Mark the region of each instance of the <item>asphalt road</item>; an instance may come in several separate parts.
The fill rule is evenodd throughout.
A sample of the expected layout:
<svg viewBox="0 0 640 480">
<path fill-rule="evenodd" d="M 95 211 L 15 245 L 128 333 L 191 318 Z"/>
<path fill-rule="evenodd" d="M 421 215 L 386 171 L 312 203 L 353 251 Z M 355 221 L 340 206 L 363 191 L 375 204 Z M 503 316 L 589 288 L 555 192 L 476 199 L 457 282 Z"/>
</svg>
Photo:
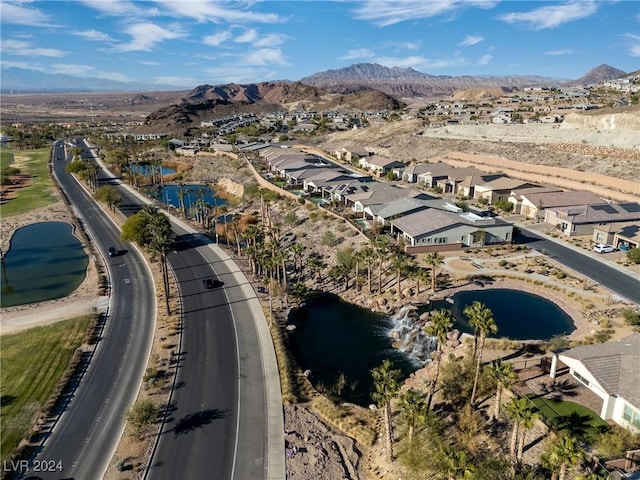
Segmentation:
<svg viewBox="0 0 640 480">
<path fill-rule="evenodd" d="M 106 215 L 65 170 L 64 148 L 54 147 L 54 168 L 56 176 L 87 227 L 94 242 L 103 254 L 111 272 L 111 302 L 102 335 L 89 366 L 68 405 L 42 447 L 32 465 L 56 465 L 51 471 L 27 472 L 45 479 L 72 478 L 86 480 L 102 478 L 123 431 L 125 413 L 136 397 L 148 358 L 155 325 L 155 291 L 151 276 L 142 257 L 130 245 L 119 242 L 119 231 Z M 107 257 L 107 248 L 113 245 L 123 253 L 114 257 Z"/>
<path fill-rule="evenodd" d="M 584 253 L 565 246 L 519 226 L 520 232 L 515 239 L 517 243 L 523 243 L 532 248 L 543 253 L 550 258 L 584 275 L 599 284 L 609 289 L 625 299 L 640 305 L 640 276 L 633 277 L 617 270 L 599 259 L 592 258 Z"/>
<path fill-rule="evenodd" d="M 175 227 L 180 235 L 175 254 L 170 255 L 169 261 L 178 280 L 183 304 L 183 333 L 176 387 L 172 400 L 173 410 L 163 429 L 147 477 L 151 479 L 228 480 L 262 479 L 266 475 L 264 466 L 267 445 L 265 383 L 259 346 L 251 313 L 248 309 L 244 294 L 236 283 L 233 275 L 212 249 L 206 246 L 211 241 L 205 237 L 188 233 Z M 222 286 L 207 290 L 204 279 L 220 280 Z"/>
<path fill-rule="evenodd" d="M 183 329 L 178 361 L 176 387 L 172 396 L 172 407 L 169 418 L 164 425 L 146 476 L 151 479 L 219 480 L 256 480 L 268 477 L 265 458 L 268 449 L 267 406 L 263 360 L 253 318 L 247 302 L 247 293 L 237 283 L 229 266 L 208 245 L 210 240 L 203 236 L 191 233 L 174 224 L 177 239 L 175 252 L 168 256 L 168 261 L 175 275 L 180 293 L 183 313 Z M 125 215 L 135 214 L 144 202 L 126 189 L 119 189 L 122 199 L 121 209 Z M 207 278 L 220 280 L 223 284 L 222 288 L 207 289 L 202 280 Z"/>
</svg>

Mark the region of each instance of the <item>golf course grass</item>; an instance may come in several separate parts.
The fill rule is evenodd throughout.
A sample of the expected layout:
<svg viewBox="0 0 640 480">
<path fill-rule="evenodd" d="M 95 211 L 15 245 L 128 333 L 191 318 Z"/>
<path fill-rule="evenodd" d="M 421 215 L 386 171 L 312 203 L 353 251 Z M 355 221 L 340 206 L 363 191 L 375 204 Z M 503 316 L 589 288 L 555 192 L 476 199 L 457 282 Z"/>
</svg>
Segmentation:
<svg viewBox="0 0 640 480">
<path fill-rule="evenodd" d="M 38 414 L 49 401 L 53 391 L 67 369 L 74 352 L 84 341 L 92 323 L 91 317 L 83 316 L 47 326 L 36 327 L 23 332 L 0 336 L 0 396 L 1 457 L 3 461 L 8 458 L 24 436 L 29 432 Z"/>
<path fill-rule="evenodd" d="M 15 198 L 2 205 L 0 211 L 2 217 L 17 215 L 57 202 L 57 198 L 54 194 L 53 181 L 49 174 L 48 165 L 51 154 L 51 147 L 34 150 L 28 150 L 22 151 L 3 148 L 0 152 L 0 168 L 10 165 L 19 169 L 21 174 L 29 175 L 32 179 L 31 185 L 19 189 Z"/>
</svg>

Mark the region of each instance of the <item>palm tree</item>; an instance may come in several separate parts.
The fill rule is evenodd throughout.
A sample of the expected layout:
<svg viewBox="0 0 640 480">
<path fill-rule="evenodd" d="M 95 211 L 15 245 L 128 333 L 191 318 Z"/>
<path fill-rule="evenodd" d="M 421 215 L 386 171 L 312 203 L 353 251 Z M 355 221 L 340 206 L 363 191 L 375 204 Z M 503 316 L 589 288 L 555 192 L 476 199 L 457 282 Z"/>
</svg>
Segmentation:
<svg viewBox="0 0 640 480">
<path fill-rule="evenodd" d="M 362 249 L 361 254 L 363 260 L 367 266 L 367 274 L 368 290 L 370 294 L 372 291 L 372 264 L 376 256 L 374 249 L 370 246 L 367 246 Z"/>
<path fill-rule="evenodd" d="M 442 265 L 444 261 L 444 257 L 437 252 L 433 252 L 425 256 L 425 261 L 431 268 L 432 292 L 436 292 L 436 287 L 437 269 Z"/>
<path fill-rule="evenodd" d="M 401 278 L 402 272 L 406 269 L 409 264 L 409 258 L 407 254 L 401 251 L 397 251 L 392 258 L 391 261 L 393 267 L 396 271 L 396 295 L 397 299 L 400 299 L 401 291 Z"/>
<path fill-rule="evenodd" d="M 420 286 L 422 282 L 427 282 L 429 277 L 426 270 L 420 267 L 414 267 L 412 270 L 411 277 L 415 280 L 416 284 L 416 294 L 419 295 L 420 293 Z"/>
<path fill-rule="evenodd" d="M 167 314 L 171 314 L 169 300 L 170 295 L 167 262 L 166 258 L 172 247 L 174 236 L 169 218 L 152 205 L 147 205 L 140 211 L 147 219 L 146 236 L 148 240 L 146 245 L 153 254 L 159 256 L 161 268 L 165 298 L 165 305 Z"/>
<path fill-rule="evenodd" d="M 506 412 L 508 416 L 513 422 L 513 427 L 510 445 L 510 452 L 514 465 L 518 468 L 520 467 L 522 460 L 524 443 L 527 431 L 532 427 L 534 422 L 538 415 L 534 410 L 527 399 L 523 397 L 521 398 L 514 397 L 506 406 Z"/>
<path fill-rule="evenodd" d="M 376 256 L 378 260 L 378 293 L 382 294 L 382 274 L 384 262 L 386 260 L 389 250 L 388 241 L 386 237 L 377 237 L 374 243 L 374 247 L 376 252 Z"/>
<path fill-rule="evenodd" d="M 302 254 L 305 249 L 304 245 L 301 243 L 296 243 L 291 246 L 291 250 L 293 257 L 294 264 L 294 268 L 297 274 L 300 275 L 302 271 Z"/>
<path fill-rule="evenodd" d="M 502 396 L 503 390 L 512 386 L 518 380 L 518 375 L 512 364 L 498 359 L 493 362 L 489 365 L 488 372 L 489 376 L 495 380 L 496 384 L 496 393 L 493 410 L 491 414 L 491 419 L 499 420 Z"/>
<path fill-rule="evenodd" d="M 567 474 L 568 469 L 584 459 L 585 453 L 579 446 L 576 439 L 571 436 L 561 436 L 551 445 L 549 450 L 544 457 L 545 461 L 552 471 L 553 477 L 559 480 L 564 480 Z"/>
<path fill-rule="evenodd" d="M 466 479 L 473 478 L 474 467 L 467 453 L 463 450 L 457 450 L 448 445 L 443 444 L 436 453 L 434 460 L 434 466 L 438 475 L 445 475 L 448 480 L 456 480 L 460 478 Z"/>
<path fill-rule="evenodd" d="M 447 335 L 454 323 L 454 319 L 452 314 L 449 310 L 443 309 L 439 309 L 434 312 L 430 318 L 431 323 L 425 328 L 425 332 L 436 339 L 437 343 L 436 349 L 433 360 L 434 360 L 436 369 L 433 381 L 430 384 L 428 395 L 427 404 L 428 408 L 431 408 L 431 405 L 439 377 L 443 345 L 447 342 Z"/>
<path fill-rule="evenodd" d="M 397 394 L 400 388 L 400 381 L 401 371 L 393 368 L 393 363 L 386 358 L 379 367 L 374 368 L 371 372 L 373 378 L 375 391 L 372 396 L 373 399 L 379 406 L 384 408 L 384 418 L 386 434 L 387 452 L 387 461 L 392 462 L 394 458 L 393 449 L 393 435 L 391 417 L 391 401 Z"/>
<path fill-rule="evenodd" d="M 409 389 L 400 399 L 400 406 L 401 414 L 408 426 L 408 436 L 409 444 L 412 444 L 414 431 L 416 427 L 423 425 L 427 419 L 428 408 L 425 402 L 422 392 L 414 389 Z"/>
<path fill-rule="evenodd" d="M 476 301 L 470 306 L 466 306 L 463 313 L 469 318 L 469 322 L 474 328 L 478 336 L 478 349 L 476 359 L 476 369 L 470 403 L 473 404 L 475 399 L 482 358 L 482 353 L 486 337 L 491 334 L 495 334 L 498 330 L 497 326 L 493 317 L 493 312 L 480 302 Z"/>
</svg>

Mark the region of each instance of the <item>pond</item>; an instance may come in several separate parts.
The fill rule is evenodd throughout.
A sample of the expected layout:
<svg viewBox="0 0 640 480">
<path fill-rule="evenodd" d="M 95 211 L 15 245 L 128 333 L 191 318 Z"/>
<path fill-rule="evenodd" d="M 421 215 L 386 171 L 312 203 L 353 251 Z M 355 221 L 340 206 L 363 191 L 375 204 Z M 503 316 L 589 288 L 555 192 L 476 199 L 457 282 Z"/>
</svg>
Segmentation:
<svg viewBox="0 0 640 480">
<path fill-rule="evenodd" d="M 185 207 L 188 211 L 200 199 L 206 204 L 213 206 L 218 206 L 225 205 L 226 201 L 215 196 L 215 192 L 208 184 L 190 184 L 186 185 L 170 184 L 157 185 L 142 188 L 143 193 L 168 206 L 179 207 L 179 192 L 182 191 Z"/>
<path fill-rule="evenodd" d="M 384 359 L 390 359 L 396 368 L 401 370 L 404 378 L 420 367 L 420 363 L 407 354 L 393 347 L 389 333 L 393 326 L 392 321 L 387 317 L 342 301 L 336 296 L 328 294 L 321 294 L 311 298 L 303 308 L 294 309 L 290 312 L 288 323 L 297 327 L 288 333 L 293 353 L 301 369 L 311 371 L 310 380 L 317 387 L 329 389 L 335 388 L 341 374 L 345 375 L 345 386 L 340 395 L 344 400 L 366 406 L 371 403 L 370 393 L 374 390 L 370 371 L 381 364 Z"/>
<path fill-rule="evenodd" d="M 430 309 L 445 308 L 450 309 L 456 319 L 454 327 L 465 333 L 473 334 L 473 330 L 463 312 L 465 306 L 470 305 L 476 300 L 482 302 L 492 311 L 498 330 L 496 334 L 490 337 L 499 338 L 506 337 L 513 340 L 548 340 L 555 336 L 561 336 L 569 334 L 576 328 L 572 318 L 556 304 L 541 296 L 514 289 L 484 289 L 478 290 L 461 291 L 452 296 L 453 304 L 444 301 L 434 302 Z M 429 310 L 429 306 L 423 306 L 417 311 L 420 313 Z"/>
<path fill-rule="evenodd" d="M 64 222 L 42 222 L 19 228 L 11 238 L 10 247 L 3 258 L 0 278 L 1 290 L 0 305 L 4 307 L 27 304 L 60 298 L 69 295 L 80 286 L 86 275 L 88 259 L 78 238 L 74 236 L 72 226 Z"/>
<path fill-rule="evenodd" d="M 144 175 L 150 175 L 151 169 L 151 164 L 137 163 L 139 164 L 132 164 L 130 168 L 132 173 L 136 173 Z M 161 166 L 161 170 L 162 176 L 170 175 L 178 172 L 176 168 Z"/>
<path fill-rule="evenodd" d="M 292 352 L 302 370 L 311 370 L 310 380 L 316 388 L 335 392 L 340 375 L 344 375 L 345 384 L 339 396 L 344 400 L 362 405 L 371 403 L 370 395 L 373 389 L 370 371 L 381 364 L 383 359 L 390 359 L 402 372 L 404 378 L 424 364 L 435 346 L 433 339 L 425 335 L 410 316 L 411 309 L 403 309 L 398 315 L 387 317 L 342 301 L 336 295 L 321 294 L 312 298 L 302 308 L 292 309 L 287 323 L 296 328 L 288 332 Z M 474 334 L 463 313 L 464 307 L 478 300 L 492 310 L 498 329 L 496 337 L 506 337 L 516 340 L 546 340 L 558 335 L 565 335 L 576 329 L 570 316 L 552 302 L 540 296 L 516 290 L 504 289 L 488 289 L 458 292 L 452 298 L 454 302 L 440 301 L 419 308 L 413 315 L 419 315 L 430 309 L 446 308 L 451 310 L 456 319 L 454 327 L 464 333 Z"/>
</svg>

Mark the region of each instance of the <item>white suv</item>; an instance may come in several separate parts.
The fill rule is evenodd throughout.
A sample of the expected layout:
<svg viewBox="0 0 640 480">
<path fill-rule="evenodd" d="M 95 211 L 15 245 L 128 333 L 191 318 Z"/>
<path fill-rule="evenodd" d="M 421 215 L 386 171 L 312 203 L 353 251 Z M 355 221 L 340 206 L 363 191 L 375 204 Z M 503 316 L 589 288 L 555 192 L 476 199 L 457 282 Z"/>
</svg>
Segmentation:
<svg viewBox="0 0 640 480">
<path fill-rule="evenodd" d="M 601 254 L 614 252 L 616 249 L 614 246 L 605 244 L 596 244 L 593 248 L 594 251 Z"/>
</svg>

